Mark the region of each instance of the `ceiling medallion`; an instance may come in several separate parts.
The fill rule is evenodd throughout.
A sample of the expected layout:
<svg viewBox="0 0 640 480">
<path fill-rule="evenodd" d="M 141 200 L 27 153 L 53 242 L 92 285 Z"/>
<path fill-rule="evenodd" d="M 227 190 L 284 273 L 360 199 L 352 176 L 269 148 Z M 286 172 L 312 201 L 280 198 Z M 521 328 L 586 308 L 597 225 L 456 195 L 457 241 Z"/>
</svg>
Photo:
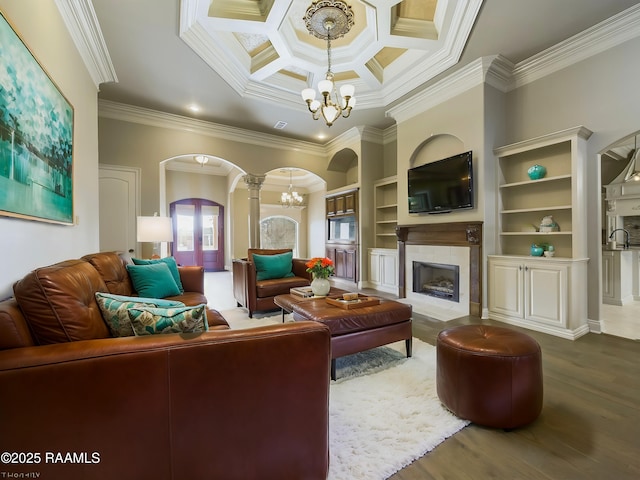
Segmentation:
<svg viewBox="0 0 640 480">
<path fill-rule="evenodd" d="M 329 39 L 329 31 L 332 39 L 340 38 L 349 32 L 354 23 L 354 15 L 351 7 L 341 0 L 318 0 L 311 5 L 307 10 L 304 19 L 307 30 L 316 37 L 325 40 Z M 329 23 L 329 28 L 326 27 Z"/>
<path fill-rule="evenodd" d="M 355 102 L 354 93 L 355 89 L 353 85 L 343 85 L 340 89 L 340 98 L 336 90 L 333 80 L 334 76 L 331 70 L 331 39 L 341 38 L 349 32 L 354 23 L 352 8 L 342 0 L 317 0 L 308 8 L 304 17 L 305 25 L 310 34 L 318 38 L 327 40 L 327 48 L 328 68 L 325 79 L 318 83 L 318 88 L 323 98 L 315 101 L 316 91 L 311 88 L 304 89 L 301 93 L 314 120 L 318 120 L 322 116 L 329 127 L 341 116 L 346 119 L 350 114 Z"/>
</svg>

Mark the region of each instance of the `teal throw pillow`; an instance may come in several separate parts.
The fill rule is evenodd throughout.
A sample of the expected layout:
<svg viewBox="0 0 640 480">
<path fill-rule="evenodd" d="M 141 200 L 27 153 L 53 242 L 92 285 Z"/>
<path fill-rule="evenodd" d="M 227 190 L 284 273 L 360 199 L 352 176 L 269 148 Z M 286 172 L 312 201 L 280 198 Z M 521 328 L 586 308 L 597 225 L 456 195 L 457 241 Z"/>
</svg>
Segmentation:
<svg viewBox="0 0 640 480">
<path fill-rule="evenodd" d="M 143 306 L 128 308 L 128 314 L 136 336 L 170 333 L 191 333 L 208 331 L 208 324 L 206 318 L 206 304 L 202 304 L 194 307 L 160 308 L 147 307 Z"/>
<path fill-rule="evenodd" d="M 184 303 L 177 301 L 139 297 L 133 297 L 117 295 L 100 292 L 96 292 L 95 297 L 103 318 L 114 337 L 133 336 L 134 332 L 128 314 L 128 309 L 134 307 L 146 306 L 147 307 L 185 307 Z"/>
<path fill-rule="evenodd" d="M 131 259 L 135 265 L 148 265 L 158 263 L 166 263 L 177 285 L 180 290 L 180 293 L 184 293 L 184 289 L 182 285 L 177 263 L 174 257 L 168 257 L 157 259 L 150 259 L 152 260 L 132 258 Z"/>
<path fill-rule="evenodd" d="M 166 263 L 155 263 L 147 265 L 127 265 L 126 268 L 129 273 L 136 292 L 142 297 L 159 298 L 178 295 L 182 293 L 176 283 Z"/>
<path fill-rule="evenodd" d="M 286 253 L 270 255 L 265 255 L 253 254 L 253 262 L 256 268 L 256 278 L 258 281 L 262 280 L 283 278 L 295 276 L 292 272 L 292 262 L 293 252 L 286 252 Z"/>
</svg>

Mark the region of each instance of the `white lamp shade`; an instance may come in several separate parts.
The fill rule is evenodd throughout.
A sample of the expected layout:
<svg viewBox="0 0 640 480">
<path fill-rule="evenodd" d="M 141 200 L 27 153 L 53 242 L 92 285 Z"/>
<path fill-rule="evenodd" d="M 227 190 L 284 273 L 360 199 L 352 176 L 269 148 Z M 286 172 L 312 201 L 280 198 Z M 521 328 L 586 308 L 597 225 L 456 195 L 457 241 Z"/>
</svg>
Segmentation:
<svg viewBox="0 0 640 480">
<path fill-rule="evenodd" d="M 139 216 L 137 219 L 137 242 L 169 242 L 173 241 L 173 235 L 171 219 L 170 217 L 149 216 Z"/>
<path fill-rule="evenodd" d="M 343 98 L 346 97 L 353 97 L 355 91 L 355 87 L 353 85 L 347 84 L 346 85 L 342 85 L 340 88 L 340 93 Z"/>
<path fill-rule="evenodd" d="M 323 80 L 318 83 L 318 89 L 323 95 L 327 94 L 331 92 L 333 88 L 333 82 L 330 80 Z"/>
<path fill-rule="evenodd" d="M 321 104 L 321 102 L 317 100 L 313 100 L 311 103 L 309 108 L 314 112 L 316 112 L 320 106 Z"/>
<path fill-rule="evenodd" d="M 329 106 L 323 106 L 322 109 L 322 113 L 325 119 L 325 120 L 328 124 L 332 124 L 337 118 L 339 115 L 339 110 L 335 107 L 331 105 Z"/>
<path fill-rule="evenodd" d="M 304 101 L 312 101 L 314 100 L 316 95 L 316 91 L 314 89 L 310 88 L 305 88 L 307 89 L 302 90 L 301 95 Z"/>
<path fill-rule="evenodd" d="M 356 97 L 351 97 L 348 102 L 348 107 L 354 107 L 356 103 Z"/>
</svg>

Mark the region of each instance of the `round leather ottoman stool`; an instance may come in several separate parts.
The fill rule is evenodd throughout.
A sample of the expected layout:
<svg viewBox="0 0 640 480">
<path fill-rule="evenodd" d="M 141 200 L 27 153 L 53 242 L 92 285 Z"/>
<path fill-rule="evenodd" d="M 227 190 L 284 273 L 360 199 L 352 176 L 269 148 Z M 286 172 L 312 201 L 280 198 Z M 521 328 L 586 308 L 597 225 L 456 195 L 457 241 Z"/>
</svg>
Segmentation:
<svg viewBox="0 0 640 480">
<path fill-rule="evenodd" d="M 528 335 L 506 328 L 482 325 L 465 325 L 441 331 L 437 338 L 437 393 L 440 400 L 452 413 L 459 417 L 481 425 L 505 429 L 511 429 L 528 424 L 537 418 L 542 408 L 543 393 L 541 352 L 539 344 Z"/>
</svg>

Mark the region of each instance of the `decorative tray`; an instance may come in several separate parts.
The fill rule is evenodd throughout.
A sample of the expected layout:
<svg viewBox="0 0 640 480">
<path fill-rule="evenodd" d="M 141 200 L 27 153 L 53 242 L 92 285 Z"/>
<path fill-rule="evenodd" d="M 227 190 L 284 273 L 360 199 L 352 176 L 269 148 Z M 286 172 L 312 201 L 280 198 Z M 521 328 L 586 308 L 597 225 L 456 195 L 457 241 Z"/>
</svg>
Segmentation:
<svg viewBox="0 0 640 480">
<path fill-rule="evenodd" d="M 338 307 L 344 309 L 351 309 L 364 307 L 368 306 L 377 305 L 380 303 L 380 299 L 376 297 L 369 297 L 358 293 L 357 298 L 353 299 L 344 299 L 342 295 L 334 296 L 330 296 L 326 297 L 326 302 L 330 304 Z"/>
</svg>

